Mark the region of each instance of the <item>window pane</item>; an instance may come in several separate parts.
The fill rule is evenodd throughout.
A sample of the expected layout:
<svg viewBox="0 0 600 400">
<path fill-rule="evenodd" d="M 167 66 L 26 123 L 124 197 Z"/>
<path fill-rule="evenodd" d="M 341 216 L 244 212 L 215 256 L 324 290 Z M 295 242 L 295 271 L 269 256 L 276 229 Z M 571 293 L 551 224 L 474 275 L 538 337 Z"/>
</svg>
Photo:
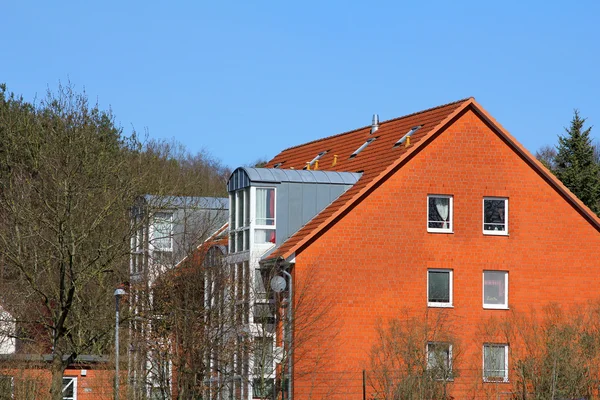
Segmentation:
<svg viewBox="0 0 600 400">
<path fill-rule="evenodd" d="M 244 240 L 243 237 L 243 231 L 239 231 L 236 236 L 237 236 L 237 238 L 236 247 L 237 251 L 242 251 L 244 250 L 243 245 Z"/>
<path fill-rule="evenodd" d="M 488 271 L 484 271 L 484 304 L 505 305 L 506 303 L 506 289 L 505 285 L 506 281 L 506 272 Z"/>
<path fill-rule="evenodd" d="M 484 230 L 503 231 L 505 230 L 505 215 L 506 199 L 484 199 Z"/>
<path fill-rule="evenodd" d="M 272 303 L 255 303 L 253 311 L 253 319 L 254 323 L 267 324 L 271 324 L 275 322 L 275 317 Z"/>
<path fill-rule="evenodd" d="M 172 213 L 156 213 L 154 217 L 153 229 L 153 242 L 155 250 L 170 251 L 172 248 Z"/>
<path fill-rule="evenodd" d="M 233 230 L 236 228 L 236 195 L 234 192 L 230 197 L 230 229 Z"/>
<path fill-rule="evenodd" d="M 446 271 L 429 271 L 429 289 L 428 293 L 429 297 L 428 302 L 449 303 L 450 301 L 450 273 Z"/>
<path fill-rule="evenodd" d="M 272 243 L 276 243 L 275 229 L 255 229 L 254 241 L 258 244 Z"/>
<path fill-rule="evenodd" d="M 74 399 L 75 386 L 76 378 L 64 377 L 63 380 L 63 387 L 62 391 L 63 399 L 65 400 L 69 400 Z"/>
<path fill-rule="evenodd" d="M 245 208 L 244 201 L 244 191 L 237 191 L 236 193 L 237 201 L 236 216 L 237 222 L 237 226 L 240 227 L 244 225 L 244 212 Z"/>
<path fill-rule="evenodd" d="M 447 343 L 428 343 L 428 369 L 440 369 L 447 370 L 450 366 L 450 345 Z"/>
<path fill-rule="evenodd" d="M 258 378 L 253 380 L 253 398 L 272 398 L 274 390 L 274 380 L 265 378 Z"/>
<path fill-rule="evenodd" d="M 272 338 L 268 337 L 256 337 L 254 341 L 254 374 L 260 376 L 270 375 L 273 371 L 273 342 Z"/>
<path fill-rule="evenodd" d="M 275 189 L 256 188 L 256 225 L 275 225 Z"/>
<path fill-rule="evenodd" d="M 249 189 L 245 189 L 247 190 L 244 190 L 245 202 L 244 201 L 245 206 L 244 211 L 244 226 L 249 226 L 250 224 L 250 200 L 249 202 L 250 197 L 249 193 Z"/>
<path fill-rule="evenodd" d="M 428 196 L 428 227 L 438 229 L 450 229 L 451 220 L 450 197 L 444 197 Z"/>
<path fill-rule="evenodd" d="M 256 296 L 260 298 L 265 298 L 267 293 L 266 287 L 265 285 L 267 276 L 267 272 L 258 268 L 256 269 L 255 270 L 255 288 Z"/>
<path fill-rule="evenodd" d="M 501 378 L 503 379 L 507 376 L 505 367 L 506 363 L 505 356 L 506 354 L 504 345 L 485 345 L 484 348 L 484 377 L 489 378 Z"/>
</svg>

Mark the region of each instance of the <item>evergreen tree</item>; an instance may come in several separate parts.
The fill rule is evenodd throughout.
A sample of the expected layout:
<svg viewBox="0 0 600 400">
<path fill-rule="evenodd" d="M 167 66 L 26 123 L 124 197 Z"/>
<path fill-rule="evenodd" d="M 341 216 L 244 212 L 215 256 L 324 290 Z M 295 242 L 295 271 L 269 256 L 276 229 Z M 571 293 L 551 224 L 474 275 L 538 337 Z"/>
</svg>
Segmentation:
<svg viewBox="0 0 600 400">
<path fill-rule="evenodd" d="M 600 213 L 600 165 L 596 160 L 594 156 L 594 148 L 590 137 L 591 127 L 584 129 L 585 118 L 580 117 L 578 110 L 574 110 L 574 115 L 569 128 L 565 128 L 566 136 L 559 136 L 559 143 L 557 147 L 557 153 L 555 161 L 555 170 L 553 171 L 562 182 L 566 186 L 585 204 L 598 214 Z"/>
</svg>

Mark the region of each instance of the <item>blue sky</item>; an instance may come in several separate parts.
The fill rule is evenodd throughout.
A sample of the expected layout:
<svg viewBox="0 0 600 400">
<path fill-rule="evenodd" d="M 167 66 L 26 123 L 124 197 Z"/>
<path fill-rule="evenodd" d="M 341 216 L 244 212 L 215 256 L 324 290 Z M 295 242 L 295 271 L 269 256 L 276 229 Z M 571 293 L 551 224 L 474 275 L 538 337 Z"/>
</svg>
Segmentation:
<svg viewBox="0 0 600 400">
<path fill-rule="evenodd" d="M 147 130 L 151 138 L 177 139 L 193 153 L 204 150 L 231 168 L 263 158 L 271 158 L 284 148 L 370 124 L 373 112 L 386 120 L 472 95 L 530 151 L 555 143 L 577 107 L 595 128 L 592 132 L 597 141 L 600 136 L 600 2 L 516 1 L 487 2 L 315 1 L 289 2 L 113 1 L 96 2 L 67 1 L 57 2 L 12 1 L 2 5 L 0 81 L 30 101 L 69 79 L 78 91 L 83 90 L 103 108 L 111 108 L 126 132 Z"/>
</svg>

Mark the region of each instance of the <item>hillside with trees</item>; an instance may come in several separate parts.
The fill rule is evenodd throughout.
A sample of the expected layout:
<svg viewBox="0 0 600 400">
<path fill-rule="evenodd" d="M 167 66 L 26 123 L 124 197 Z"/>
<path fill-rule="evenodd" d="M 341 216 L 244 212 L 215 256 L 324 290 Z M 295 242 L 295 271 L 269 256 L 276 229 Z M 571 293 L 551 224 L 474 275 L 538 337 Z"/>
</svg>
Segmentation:
<svg viewBox="0 0 600 400">
<path fill-rule="evenodd" d="M 0 85 L 0 261 L 0 302 L 9 321 L 1 326 L 18 326 L 1 334 L 17 336 L 17 352 L 28 354 L 49 354 L 52 361 L 48 364 L 52 372 L 51 399 L 62 399 L 62 378 L 65 368 L 81 354 L 102 355 L 112 352 L 114 321 L 114 288 L 128 279 L 129 239 L 137 227 L 130 223 L 129 209 L 138 196 L 148 193 L 159 195 L 222 196 L 226 194 L 225 184 L 229 171 L 207 153 L 190 155 L 181 145 L 158 141 L 141 141 L 136 132 L 126 133 L 118 126 L 112 113 L 89 103 L 85 93 L 76 93 L 71 86 L 61 86 L 38 103 L 31 103 L 8 91 L 5 85 Z"/>
</svg>

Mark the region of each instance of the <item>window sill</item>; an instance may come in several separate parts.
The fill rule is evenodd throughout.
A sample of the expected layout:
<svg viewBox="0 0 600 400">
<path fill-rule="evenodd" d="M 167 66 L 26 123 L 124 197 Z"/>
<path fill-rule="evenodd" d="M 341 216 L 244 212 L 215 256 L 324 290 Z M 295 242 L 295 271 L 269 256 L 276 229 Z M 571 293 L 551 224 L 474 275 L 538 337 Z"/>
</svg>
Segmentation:
<svg viewBox="0 0 600 400">
<path fill-rule="evenodd" d="M 507 306 L 486 305 L 484 303 L 483 308 L 483 309 L 490 310 L 509 310 L 509 307 Z"/>
<path fill-rule="evenodd" d="M 483 233 L 484 235 L 489 236 L 509 236 L 509 233 L 505 231 L 494 231 L 484 230 Z"/>
<path fill-rule="evenodd" d="M 428 302 L 427 306 L 431 308 L 454 308 L 452 304 L 436 303 L 432 303 Z"/>
<path fill-rule="evenodd" d="M 427 231 L 429 233 L 447 234 L 452 234 L 454 233 L 453 230 L 432 230 L 428 228 Z"/>
<path fill-rule="evenodd" d="M 498 383 L 507 384 L 511 382 L 507 379 L 509 378 L 503 378 L 499 377 L 497 378 L 483 378 L 483 382 L 486 383 Z"/>
</svg>

